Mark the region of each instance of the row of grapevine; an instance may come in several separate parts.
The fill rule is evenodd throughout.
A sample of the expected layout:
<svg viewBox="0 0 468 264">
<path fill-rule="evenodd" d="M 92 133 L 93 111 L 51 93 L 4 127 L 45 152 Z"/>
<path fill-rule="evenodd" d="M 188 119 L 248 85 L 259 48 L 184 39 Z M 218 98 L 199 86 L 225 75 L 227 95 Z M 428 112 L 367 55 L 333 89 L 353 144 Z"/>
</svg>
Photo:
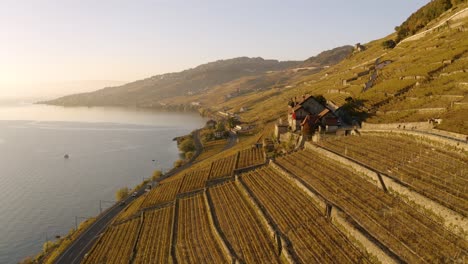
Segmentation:
<svg viewBox="0 0 468 264">
<path fill-rule="evenodd" d="M 186 198 L 180 199 L 179 204 L 177 230 L 177 236 L 176 251 L 177 263 L 217 263 L 227 263 L 228 260 L 221 247 L 215 235 L 212 230 L 208 217 L 208 210 L 204 201 L 203 195 L 199 194 Z"/>
<path fill-rule="evenodd" d="M 227 140 L 213 140 L 215 141 L 211 141 L 204 143 L 203 144 L 203 152 L 197 157 L 197 161 L 200 161 L 210 157 L 222 151 L 225 146 L 226 146 Z"/>
<path fill-rule="evenodd" d="M 83 260 L 83 264 L 109 263 L 124 264 L 129 264 L 132 255 L 133 247 L 136 241 L 138 233 L 138 229 L 141 221 L 138 217 L 129 221 L 111 227 L 107 229 L 99 240 L 95 244 L 87 257 Z"/>
<path fill-rule="evenodd" d="M 281 232 L 291 241 L 293 250 L 299 259 L 300 263 L 368 263 L 366 256 L 358 250 L 346 236 L 334 226 L 318 208 L 315 204 L 314 200 L 301 190 L 289 180 L 270 167 L 265 167 L 242 175 L 241 179 L 257 198 L 267 212 L 276 223 Z"/>
<path fill-rule="evenodd" d="M 442 225 L 435 222 L 420 213 L 397 197 L 384 192 L 373 184 L 363 179 L 359 176 L 338 165 L 332 160 L 321 156 L 314 152 L 306 151 L 302 151 L 277 159 L 277 163 L 303 180 L 350 215 L 383 244 L 394 252 L 404 261 L 410 263 L 422 263 L 426 262 L 435 263 L 443 263 L 450 262 L 457 258 L 465 258 L 468 242 L 448 232 Z"/>
<path fill-rule="evenodd" d="M 252 147 L 254 148 L 245 149 L 240 151 L 239 154 L 239 159 L 237 168 L 243 168 L 255 165 L 261 164 L 265 162 L 265 158 L 264 153 L 262 148 Z"/>
<path fill-rule="evenodd" d="M 337 140 L 333 140 L 325 141 L 324 146 L 336 152 L 346 155 L 367 165 L 375 168 L 407 184 L 416 191 L 466 216 L 468 215 L 468 194 L 467 190 L 468 182 L 468 159 L 465 155 L 452 153 L 439 148 L 429 146 L 425 144 L 417 144 L 411 138 L 399 136 L 389 136 L 367 135 L 359 137 L 348 137 Z"/>
<path fill-rule="evenodd" d="M 211 170 L 210 172 L 209 179 L 214 179 L 227 177 L 232 175 L 233 171 L 235 168 L 237 155 L 232 155 L 225 158 L 219 159 L 213 162 L 211 166 Z"/>
<path fill-rule="evenodd" d="M 173 218 L 174 206 L 169 206 L 163 208 L 145 212 L 144 215 L 142 230 L 136 249 L 136 254 L 134 263 L 138 264 L 155 263 L 167 263 L 170 257 L 171 237 L 171 231 Z"/>
<path fill-rule="evenodd" d="M 184 193 L 189 192 L 195 190 L 201 189 L 205 186 L 205 182 L 207 181 L 209 176 L 210 170 L 209 168 L 205 169 L 202 169 L 193 171 L 184 175 L 183 180 L 179 193 Z"/>
<path fill-rule="evenodd" d="M 119 213 L 116 218 L 115 221 L 116 222 L 122 221 L 136 214 L 140 209 L 142 204 L 143 204 L 144 200 L 146 197 L 146 195 L 143 195 L 139 197 L 134 201 L 128 205 L 127 204 L 126 208 Z"/>
<path fill-rule="evenodd" d="M 169 202 L 174 200 L 179 192 L 180 186 L 182 182 L 183 178 L 179 178 L 174 180 L 162 183 L 155 188 L 152 189 L 148 194 L 142 205 L 142 208 L 146 208 L 160 204 L 165 202 Z"/>
<path fill-rule="evenodd" d="M 279 263 L 279 259 L 275 254 L 275 248 L 273 239 L 268 233 L 265 226 L 263 226 L 259 217 L 254 211 L 252 206 L 244 197 L 234 182 L 229 182 L 209 189 L 209 193 L 213 203 L 215 213 L 222 231 L 225 235 L 227 240 L 232 246 L 239 259 L 244 263 Z"/>
</svg>

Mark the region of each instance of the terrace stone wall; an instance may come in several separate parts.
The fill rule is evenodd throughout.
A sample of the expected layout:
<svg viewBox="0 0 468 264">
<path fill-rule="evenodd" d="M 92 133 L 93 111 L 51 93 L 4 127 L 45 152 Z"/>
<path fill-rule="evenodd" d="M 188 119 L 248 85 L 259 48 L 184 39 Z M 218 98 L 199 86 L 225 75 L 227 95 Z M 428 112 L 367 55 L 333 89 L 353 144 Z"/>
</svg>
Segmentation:
<svg viewBox="0 0 468 264">
<path fill-rule="evenodd" d="M 398 129 L 405 130 L 430 130 L 434 127 L 431 123 L 427 122 L 404 122 L 396 123 L 378 124 L 374 124 L 363 122 L 362 121 L 361 129 L 364 130 L 394 130 Z"/>
</svg>

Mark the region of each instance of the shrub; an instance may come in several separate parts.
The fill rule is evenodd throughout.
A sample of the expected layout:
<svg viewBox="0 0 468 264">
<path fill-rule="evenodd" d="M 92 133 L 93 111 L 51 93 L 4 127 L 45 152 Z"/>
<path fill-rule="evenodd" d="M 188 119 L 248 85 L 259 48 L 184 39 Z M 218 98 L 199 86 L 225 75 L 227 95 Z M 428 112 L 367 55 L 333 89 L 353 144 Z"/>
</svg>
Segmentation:
<svg viewBox="0 0 468 264">
<path fill-rule="evenodd" d="M 126 198 L 127 196 L 128 198 L 129 192 L 130 192 L 128 187 L 124 187 L 117 190 L 116 195 L 116 200 L 119 201 Z"/>
<path fill-rule="evenodd" d="M 46 241 L 43 245 L 43 251 L 46 252 L 47 252 L 56 246 L 57 246 L 57 243 L 56 243 L 52 241 Z"/>
<path fill-rule="evenodd" d="M 219 132 L 224 132 L 226 130 L 225 125 L 224 123 L 220 121 L 216 126 L 216 131 Z"/>
<path fill-rule="evenodd" d="M 185 158 L 188 160 L 192 158 L 194 156 L 194 152 L 190 151 L 191 152 L 186 152 L 185 154 Z"/>
<path fill-rule="evenodd" d="M 192 138 L 190 137 L 188 137 L 184 139 L 183 140 L 179 145 L 179 148 L 182 152 L 187 153 L 185 152 L 190 152 L 195 150 L 195 145 Z"/>
<path fill-rule="evenodd" d="M 181 167 L 184 163 L 184 161 L 180 159 L 178 161 L 177 159 L 174 163 L 174 167 L 176 168 Z"/>
<path fill-rule="evenodd" d="M 155 170 L 152 175 L 152 180 L 156 180 L 160 178 L 162 175 L 162 174 L 161 170 Z"/>
<path fill-rule="evenodd" d="M 388 41 L 384 41 L 382 44 L 383 48 L 386 49 L 392 49 L 396 46 L 396 42 L 393 40 L 386 40 Z"/>
</svg>

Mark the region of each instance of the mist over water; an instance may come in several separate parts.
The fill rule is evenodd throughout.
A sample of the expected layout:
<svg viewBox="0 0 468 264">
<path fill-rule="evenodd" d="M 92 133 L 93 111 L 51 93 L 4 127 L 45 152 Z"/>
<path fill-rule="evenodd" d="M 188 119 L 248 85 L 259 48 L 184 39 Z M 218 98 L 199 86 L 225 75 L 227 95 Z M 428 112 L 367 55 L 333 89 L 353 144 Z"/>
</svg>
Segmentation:
<svg viewBox="0 0 468 264">
<path fill-rule="evenodd" d="M 124 186 L 132 187 L 141 182 L 144 177 L 149 177 L 154 169 L 169 169 L 178 157 L 178 150 L 173 138 L 185 134 L 203 125 L 204 120 L 195 113 L 171 113 L 113 108 L 67 108 L 28 104 L 0 106 L 0 263 L 15 263 L 27 256 L 34 255 L 41 250 L 46 237 L 50 239 L 58 235 L 65 235 L 75 224 L 75 216 L 83 217 L 96 216 L 99 212 L 99 200 L 112 201 L 116 190 Z M 103 203 L 103 207 L 109 207 L 111 203 Z M 64 159 L 65 154 L 69 155 L 70 159 Z"/>
</svg>

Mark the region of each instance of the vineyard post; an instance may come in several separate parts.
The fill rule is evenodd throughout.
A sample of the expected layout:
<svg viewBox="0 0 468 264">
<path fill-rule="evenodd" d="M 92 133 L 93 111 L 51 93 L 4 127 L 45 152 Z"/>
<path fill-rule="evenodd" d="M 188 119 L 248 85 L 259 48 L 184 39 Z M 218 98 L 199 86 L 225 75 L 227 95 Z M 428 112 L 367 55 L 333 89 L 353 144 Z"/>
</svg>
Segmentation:
<svg viewBox="0 0 468 264">
<path fill-rule="evenodd" d="M 332 206 L 332 205 L 327 203 L 326 206 L 326 215 L 327 219 L 330 219 L 331 218 Z"/>
<path fill-rule="evenodd" d="M 115 201 L 109 201 L 103 200 L 99 200 L 99 211 L 101 215 L 102 211 L 102 205 L 103 201 L 105 203 L 111 203 L 113 204 L 117 202 Z"/>
<path fill-rule="evenodd" d="M 45 248 L 44 253 L 48 252 L 47 251 L 48 242 L 47 244 L 48 240 L 47 231 L 45 233 Z"/>
</svg>

